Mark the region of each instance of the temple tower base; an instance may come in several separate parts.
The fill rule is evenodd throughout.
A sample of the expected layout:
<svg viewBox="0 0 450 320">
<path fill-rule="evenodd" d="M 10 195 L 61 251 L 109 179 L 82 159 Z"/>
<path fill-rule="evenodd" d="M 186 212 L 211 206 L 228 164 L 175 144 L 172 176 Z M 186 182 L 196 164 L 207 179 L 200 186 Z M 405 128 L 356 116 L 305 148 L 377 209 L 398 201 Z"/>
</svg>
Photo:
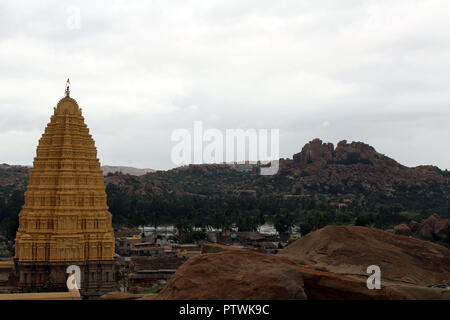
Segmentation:
<svg viewBox="0 0 450 320">
<path fill-rule="evenodd" d="M 80 267 L 81 271 L 81 284 L 80 293 L 84 299 L 94 299 L 106 293 L 113 291 L 118 291 L 115 275 L 116 270 L 114 261 L 107 260 L 91 261 L 61 262 L 20 262 L 15 259 L 15 276 L 17 285 L 20 292 L 63 292 L 69 290 L 66 283 L 69 275 L 66 271 L 70 265 L 76 265 Z"/>
</svg>

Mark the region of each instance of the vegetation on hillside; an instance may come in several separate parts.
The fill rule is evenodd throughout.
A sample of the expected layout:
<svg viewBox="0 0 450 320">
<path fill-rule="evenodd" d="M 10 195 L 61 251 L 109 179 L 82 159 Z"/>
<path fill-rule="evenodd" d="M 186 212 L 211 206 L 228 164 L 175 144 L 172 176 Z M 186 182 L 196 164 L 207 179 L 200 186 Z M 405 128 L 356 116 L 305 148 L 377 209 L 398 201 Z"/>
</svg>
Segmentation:
<svg viewBox="0 0 450 320">
<path fill-rule="evenodd" d="M 108 175 L 105 179 L 108 205 L 113 216 L 114 227 L 174 224 L 181 230 L 187 232 L 197 228 L 218 228 L 225 229 L 236 228 L 242 231 L 253 231 L 266 222 L 273 223 L 280 233 L 285 233 L 294 225 L 300 226 L 303 234 L 331 224 L 353 224 L 386 229 L 403 222 L 422 219 L 436 213 L 443 217 L 450 217 L 450 210 L 448 185 L 431 182 L 420 186 L 394 182 L 389 192 L 368 187 L 362 183 L 347 183 L 346 179 L 342 179 L 336 184 L 320 184 L 310 183 L 302 186 L 303 190 L 296 190 L 297 182 L 312 178 L 308 170 L 304 170 L 296 172 L 285 169 L 273 176 L 263 176 L 253 171 L 237 171 L 225 165 L 195 165 L 167 171 L 161 171 L 137 177 L 118 173 Z M 10 240 L 14 239 L 18 224 L 18 213 L 23 203 L 23 195 L 28 178 L 27 169 L 0 168 L 0 178 L 5 177 L 9 183 L 0 184 L 0 234 Z M 438 171 L 441 176 L 448 177 L 448 171 Z"/>
</svg>

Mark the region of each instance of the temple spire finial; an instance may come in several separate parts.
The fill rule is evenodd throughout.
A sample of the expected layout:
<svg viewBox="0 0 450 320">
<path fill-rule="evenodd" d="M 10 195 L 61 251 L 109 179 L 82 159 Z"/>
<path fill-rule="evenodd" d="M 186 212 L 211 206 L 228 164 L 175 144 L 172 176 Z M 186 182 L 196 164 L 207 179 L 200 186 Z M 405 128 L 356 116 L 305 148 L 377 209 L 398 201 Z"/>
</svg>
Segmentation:
<svg viewBox="0 0 450 320">
<path fill-rule="evenodd" d="M 70 82 L 69 77 L 66 82 L 66 86 L 65 93 L 67 97 L 69 96 L 70 92 L 69 88 L 70 84 Z"/>
</svg>

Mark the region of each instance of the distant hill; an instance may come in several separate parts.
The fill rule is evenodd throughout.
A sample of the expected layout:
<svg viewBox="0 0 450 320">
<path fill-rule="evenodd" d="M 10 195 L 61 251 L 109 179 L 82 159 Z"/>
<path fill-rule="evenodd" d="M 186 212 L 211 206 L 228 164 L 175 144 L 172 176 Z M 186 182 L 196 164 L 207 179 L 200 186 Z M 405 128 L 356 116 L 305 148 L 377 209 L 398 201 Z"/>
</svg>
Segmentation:
<svg viewBox="0 0 450 320">
<path fill-rule="evenodd" d="M 123 166 L 112 166 L 104 165 L 106 166 L 101 166 L 101 170 L 102 170 L 104 175 L 106 175 L 110 173 L 113 173 L 120 172 L 124 174 L 128 174 L 138 176 L 140 176 L 150 172 L 154 172 L 155 170 L 147 168 L 142 169 L 133 167 Z"/>
<path fill-rule="evenodd" d="M 305 145 L 299 153 L 293 155 L 293 159 L 280 160 L 280 175 L 293 179 L 291 193 L 296 194 L 326 193 L 331 194 L 350 194 L 361 195 L 373 192 L 380 192 L 389 197 L 404 188 L 419 188 L 434 185 L 438 187 L 431 193 L 441 193 L 447 197 L 449 196 L 448 189 L 449 171 L 441 171 L 438 167 L 429 165 L 425 166 L 407 167 L 388 157 L 378 152 L 371 146 L 362 142 L 355 142 L 349 143 L 345 140 L 339 142 L 335 149 L 332 143 L 324 143 L 319 139 L 314 139 Z"/>
<path fill-rule="evenodd" d="M 28 181 L 28 173 L 32 168 L 32 166 L 11 165 L 4 163 L 0 165 L 0 195 L 2 194 L 9 195 L 13 190 L 18 190 L 25 191 Z M 143 169 L 125 166 L 110 166 L 106 165 L 101 167 L 104 175 L 112 174 L 117 173 L 126 174 L 136 176 L 140 176 L 148 173 L 156 171 L 152 169 Z"/>
<path fill-rule="evenodd" d="M 274 176 L 263 176 L 259 174 L 260 165 L 249 165 L 244 168 L 229 164 L 206 164 L 185 166 L 165 171 L 158 171 L 119 166 L 105 166 L 101 168 L 105 174 L 105 185 L 112 185 L 123 194 L 139 196 L 148 195 L 171 195 L 209 197 L 222 197 L 228 195 L 250 195 L 254 197 L 274 196 L 283 198 L 312 199 L 318 203 L 324 203 L 328 206 L 345 207 L 355 204 L 374 207 L 386 204 L 390 206 L 397 205 L 403 209 L 418 212 L 425 210 L 436 212 L 443 216 L 450 216 L 450 188 L 449 184 L 450 174 L 434 166 L 407 167 L 378 152 L 371 146 L 362 142 L 340 141 L 336 147 L 330 143 L 324 143 L 319 139 L 314 139 L 305 145 L 299 153 L 293 155 L 293 159 L 279 159 L 280 170 Z M 1 165 L 0 170 L 0 193 L 7 193 L 13 189 L 25 190 L 29 168 L 25 167 Z"/>
<path fill-rule="evenodd" d="M 373 147 L 361 142 L 348 143 L 344 141 L 339 142 L 336 148 L 330 143 L 323 143 L 320 139 L 315 139 L 305 145 L 300 153 L 294 154 L 293 159 L 280 159 L 280 168 L 277 174 L 272 176 L 263 176 L 259 174 L 259 166 L 254 166 L 249 170 L 239 170 L 228 164 L 206 164 L 185 166 L 166 171 L 158 171 L 137 177 L 121 174 L 107 176 L 104 183 L 115 185 L 127 194 L 168 194 L 210 196 L 218 196 L 234 194 L 242 194 L 258 196 L 268 196 L 310 198 L 338 207 L 345 207 L 352 203 L 370 203 L 374 205 L 399 203 L 405 208 L 416 210 L 448 207 L 450 198 L 449 173 L 434 166 L 407 167 L 376 151 Z"/>
<path fill-rule="evenodd" d="M 8 196 L 12 191 L 17 190 L 24 191 L 28 183 L 28 173 L 31 168 L 30 166 L 9 165 L 4 163 L 5 164 L 0 164 L 0 195 Z"/>
</svg>

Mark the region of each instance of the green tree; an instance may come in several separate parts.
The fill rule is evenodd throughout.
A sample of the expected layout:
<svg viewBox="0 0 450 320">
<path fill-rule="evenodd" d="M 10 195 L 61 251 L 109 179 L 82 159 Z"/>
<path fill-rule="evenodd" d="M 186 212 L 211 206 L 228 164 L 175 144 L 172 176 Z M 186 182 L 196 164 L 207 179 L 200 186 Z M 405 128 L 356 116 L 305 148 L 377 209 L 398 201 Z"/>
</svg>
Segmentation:
<svg viewBox="0 0 450 320">
<path fill-rule="evenodd" d="M 290 211 L 285 208 L 282 208 L 279 213 L 275 215 L 274 220 L 274 225 L 275 229 L 280 233 L 278 234 L 287 234 L 291 231 L 290 230 L 294 223 L 294 216 Z"/>
</svg>

